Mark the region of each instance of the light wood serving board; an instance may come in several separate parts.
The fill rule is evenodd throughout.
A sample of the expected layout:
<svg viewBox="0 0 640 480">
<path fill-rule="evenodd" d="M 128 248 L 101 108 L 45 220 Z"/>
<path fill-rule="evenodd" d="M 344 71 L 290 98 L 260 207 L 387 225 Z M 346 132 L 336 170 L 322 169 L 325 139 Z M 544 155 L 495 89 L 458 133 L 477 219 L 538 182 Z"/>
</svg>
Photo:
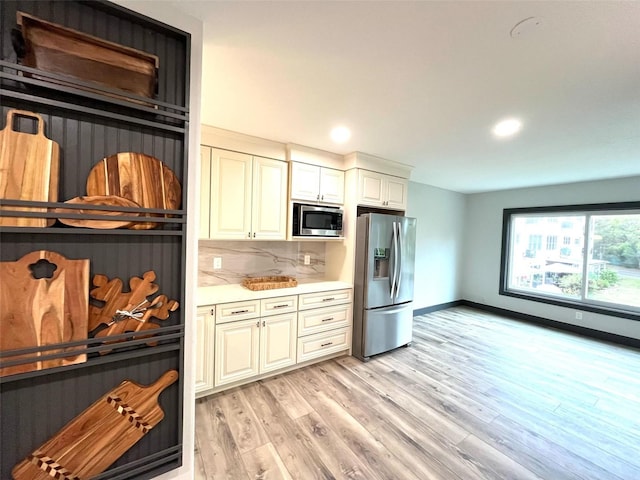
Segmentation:
<svg viewBox="0 0 640 480">
<path fill-rule="evenodd" d="M 45 137 L 44 130 L 44 121 L 41 116 L 33 112 L 18 110 L 9 110 L 7 114 L 6 125 L 0 133 L 0 198 L 16 200 L 48 202 L 57 202 L 58 198 L 59 164 L 59 144 Z M 0 226 L 46 227 L 51 225 L 55 222 L 55 218 L 15 217 L 1 216 L 0 221 Z M 15 115 L 37 119 L 37 133 L 33 134 L 14 131 L 13 126 Z M 13 207 L 3 206 L 1 210 L 9 210 L 39 212 L 46 212 L 47 208 L 25 207 Z"/>
<path fill-rule="evenodd" d="M 32 252 L 13 262 L 0 262 L 0 350 L 4 351 L 48 345 L 78 340 L 88 339 L 89 259 L 71 260 L 55 252 L 42 250 Z M 85 347 L 70 347 L 63 350 L 46 350 L 42 355 L 67 351 L 71 352 L 71 356 L 38 362 L 39 353 L 7 357 L 4 361 L 22 358 L 33 358 L 35 362 L 0 368 L 0 376 L 13 374 L 78 363 L 86 361 Z M 34 278 L 33 272 L 46 271 L 50 278 Z"/>
<path fill-rule="evenodd" d="M 118 217 L 123 216 L 139 216 L 138 212 L 127 212 L 103 210 L 93 210 L 89 207 L 97 205 L 140 208 L 138 204 L 125 198 L 112 195 L 102 195 L 98 196 L 86 196 L 76 197 L 70 200 L 64 202 L 65 204 L 86 205 L 86 208 L 79 209 L 57 208 L 53 211 L 61 216 L 58 218 L 61 223 L 71 226 L 98 229 L 112 229 L 130 226 L 133 222 L 120 220 Z M 64 215 L 69 213 L 76 214 L 97 214 L 105 216 L 105 219 L 64 218 Z"/>
<path fill-rule="evenodd" d="M 127 379 L 94 403 L 71 421 L 39 448 L 14 467 L 12 473 L 14 480 L 50 480 L 54 478 L 64 480 L 82 480 L 89 479 L 104 471 L 164 418 L 164 413 L 158 402 L 158 395 L 179 378 L 176 370 L 168 370 L 156 382 L 148 386 L 142 386 Z"/>
<path fill-rule="evenodd" d="M 141 153 L 122 152 L 105 158 L 93 167 L 89 174 L 87 181 L 87 195 L 115 195 L 134 201 L 143 208 L 176 210 L 180 207 L 181 199 L 181 186 L 173 171 L 157 158 Z M 148 222 L 135 222 L 128 228 L 137 229 L 148 229 L 156 227 L 158 223 Z M 144 216 L 154 216 L 161 217 L 163 214 L 145 214 Z"/>
</svg>

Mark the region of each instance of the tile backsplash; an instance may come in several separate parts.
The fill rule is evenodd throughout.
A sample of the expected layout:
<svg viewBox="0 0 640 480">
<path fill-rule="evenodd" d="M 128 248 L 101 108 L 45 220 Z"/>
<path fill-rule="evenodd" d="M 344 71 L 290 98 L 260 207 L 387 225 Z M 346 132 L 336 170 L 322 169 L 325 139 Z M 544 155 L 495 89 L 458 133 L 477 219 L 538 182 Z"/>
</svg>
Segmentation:
<svg viewBox="0 0 640 480">
<path fill-rule="evenodd" d="M 225 241 L 199 240 L 198 286 L 201 287 L 230 284 L 240 284 L 245 277 L 284 275 L 296 277 L 300 283 L 315 281 L 321 281 L 325 279 L 325 242 L 247 241 Z M 221 258 L 221 268 L 214 270 L 213 266 L 215 257 Z M 310 265 L 304 265 L 305 255 L 309 255 Z"/>
</svg>

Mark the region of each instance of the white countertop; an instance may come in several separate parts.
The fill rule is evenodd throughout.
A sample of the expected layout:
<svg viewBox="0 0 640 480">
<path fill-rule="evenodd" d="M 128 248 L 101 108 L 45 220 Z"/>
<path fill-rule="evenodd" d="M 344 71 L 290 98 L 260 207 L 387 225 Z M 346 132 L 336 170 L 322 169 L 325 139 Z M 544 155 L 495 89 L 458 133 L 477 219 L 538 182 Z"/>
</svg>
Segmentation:
<svg viewBox="0 0 640 480">
<path fill-rule="evenodd" d="M 299 284 L 295 287 L 256 291 L 250 290 L 239 284 L 204 287 L 198 287 L 197 292 L 197 305 L 201 306 L 242 301 L 293 295 L 326 291 L 349 288 L 353 287 L 351 283 L 336 281 L 325 281 L 323 282 L 318 282 Z"/>
</svg>

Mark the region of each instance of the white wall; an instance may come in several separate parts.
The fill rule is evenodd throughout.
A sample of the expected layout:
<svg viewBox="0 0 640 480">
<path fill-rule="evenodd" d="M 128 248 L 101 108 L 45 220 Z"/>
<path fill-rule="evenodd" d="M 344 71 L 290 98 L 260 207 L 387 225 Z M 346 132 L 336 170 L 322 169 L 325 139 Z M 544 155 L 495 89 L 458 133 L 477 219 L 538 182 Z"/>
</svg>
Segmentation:
<svg viewBox="0 0 640 480">
<path fill-rule="evenodd" d="M 461 299 L 461 274 L 464 242 L 466 195 L 414 182 L 409 182 L 407 216 L 417 218 L 415 277 L 414 310 Z"/>
<path fill-rule="evenodd" d="M 575 320 L 576 309 L 556 306 L 505 296 L 498 295 L 501 252 L 502 218 L 504 208 L 510 208 L 632 201 L 640 201 L 640 176 L 620 179 L 511 190 L 468 195 L 466 199 L 466 223 L 461 290 L 462 298 L 475 302 L 576 325 L 634 338 L 640 339 L 640 322 L 631 320 L 588 312 L 583 312 L 583 320 Z"/>
<path fill-rule="evenodd" d="M 164 2 L 137 0 L 113 0 L 113 2 L 191 34 L 190 96 L 189 115 L 189 172 L 187 197 L 188 209 L 186 267 L 185 281 L 186 287 L 185 299 L 195 299 L 197 288 L 198 222 L 192 219 L 199 219 L 199 183 L 197 174 L 200 170 L 200 109 L 202 66 L 203 22 L 187 15 Z M 195 322 L 189 321 L 196 316 L 196 300 L 187 302 L 180 307 L 185 309 L 185 348 L 184 369 L 182 376 L 184 388 L 183 435 L 183 466 L 157 478 L 164 480 L 187 480 L 193 478 L 194 453 L 195 385 Z"/>
</svg>

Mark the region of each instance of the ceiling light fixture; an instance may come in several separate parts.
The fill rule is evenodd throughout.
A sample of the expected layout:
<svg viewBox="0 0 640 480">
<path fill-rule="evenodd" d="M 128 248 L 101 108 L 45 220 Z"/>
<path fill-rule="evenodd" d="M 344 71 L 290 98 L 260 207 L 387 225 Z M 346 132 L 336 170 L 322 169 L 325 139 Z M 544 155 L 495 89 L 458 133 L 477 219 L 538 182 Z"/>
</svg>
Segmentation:
<svg viewBox="0 0 640 480">
<path fill-rule="evenodd" d="M 509 118 L 499 122 L 493 127 L 492 131 L 495 136 L 500 137 L 508 137 L 513 135 L 520 131 L 522 126 L 522 122 L 515 118 Z"/>
<path fill-rule="evenodd" d="M 337 143 L 344 143 L 350 139 L 351 133 L 350 129 L 344 126 L 337 126 L 330 131 L 330 136 L 333 141 Z"/>
</svg>

